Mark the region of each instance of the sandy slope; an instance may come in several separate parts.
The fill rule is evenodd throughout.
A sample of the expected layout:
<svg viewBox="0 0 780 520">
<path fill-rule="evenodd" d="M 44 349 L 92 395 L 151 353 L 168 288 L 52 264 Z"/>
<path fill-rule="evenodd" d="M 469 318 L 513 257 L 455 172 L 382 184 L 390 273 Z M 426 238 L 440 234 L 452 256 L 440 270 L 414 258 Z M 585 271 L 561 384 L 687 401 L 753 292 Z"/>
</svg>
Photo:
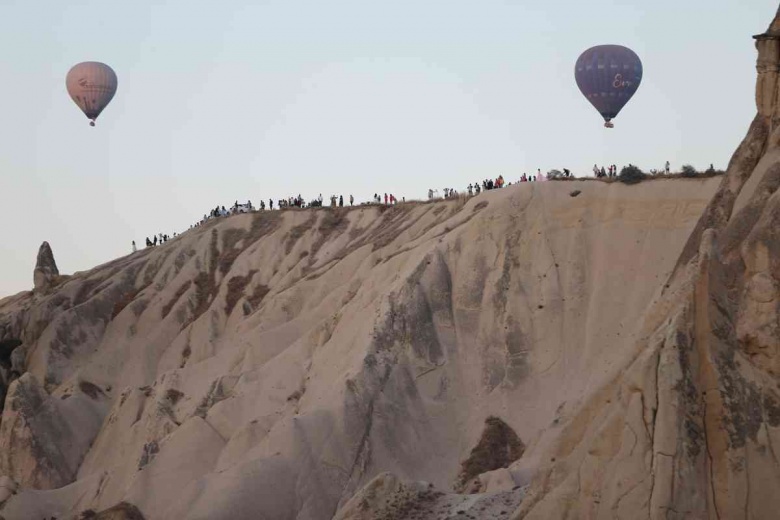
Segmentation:
<svg viewBox="0 0 780 520">
<path fill-rule="evenodd" d="M 594 182 L 527 183 L 489 192 L 468 200 L 397 206 L 256 213 L 218 220 L 154 249 L 147 249 L 68 279 L 46 294 L 22 295 L 3 301 L 0 314 L 2 336 L 24 341 L 13 355 L 23 360 L 23 375 L 10 385 L 0 431 L 0 469 L 23 487 L 1 510 L 5 519 L 53 515 L 64 518 L 87 509 L 102 510 L 125 500 L 137 506 L 147 518 L 329 518 L 363 485 L 384 471 L 451 491 L 463 461 L 479 439 L 486 417 L 495 414 L 511 426 L 528 448 L 512 469 L 516 485 L 525 485 L 549 463 L 547 452 L 598 394 L 624 370 L 642 336 L 642 321 L 663 289 L 697 221 L 721 179 L 655 180 L 632 186 Z"/>
</svg>

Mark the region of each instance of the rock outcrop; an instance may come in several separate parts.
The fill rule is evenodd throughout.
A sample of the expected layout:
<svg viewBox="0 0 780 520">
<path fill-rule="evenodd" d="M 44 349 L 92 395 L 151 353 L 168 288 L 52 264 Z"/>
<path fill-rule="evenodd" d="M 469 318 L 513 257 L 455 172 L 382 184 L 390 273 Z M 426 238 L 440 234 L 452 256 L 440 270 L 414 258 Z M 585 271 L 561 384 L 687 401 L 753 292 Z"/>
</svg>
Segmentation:
<svg viewBox="0 0 780 520">
<path fill-rule="evenodd" d="M 509 514 L 518 507 L 524 496 L 523 491 L 507 491 L 497 490 L 481 495 L 461 495 L 435 490 L 431 484 L 424 482 L 405 482 L 390 474 L 385 473 L 378 476 L 369 483 L 348 502 L 335 516 L 333 520 L 384 520 L 409 519 L 459 519 L 506 520 Z"/>
<path fill-rule="evenodd" d="M 34 289 L 38 291 L 44 291 L 49 288 L 52 282 L 59 274 L 59 272 L 49 243 L 44 241 L 40 247 L 38 252 L 36 264 L 33 277 L 34 283 Z"/>
<path fill-rule="evenodd" d="M 464 199 L 398 205 L 254 213 L 213 220 L 168 242 L 0 302 L 0 372 L 9 386 L 0 426 L 0 474 L 10 478 L 0 513 L 4 519 L 72 516 L 106 510 L 123 518 L 257 519 L 506 518 L 774 518 L 780 507 L 780 447 L 780 127 L 777 122 L 780 16 L 758 40 L 757 114 L 722 178 L 649 180 L 633 186 L 592 181 L 524 183 Z"/>
<path fill-rule="evenodd" d="M 21 377 L 11 381 L 0 427 L 0 470 L 22 486 L 0 509 L 3 518 L 67 517 L 128 502 L 148 518 L 333 518 L 372 479 L 385 471 L 425 483 L 427 505 L 455 513 L 462 507 L 508 514 L 519 509 L 532 478 L 547 471 L 546 452 L 593 393 L 621 372 L 638 324 L 669 275 L 721 179 L 651 180 L 635 186 L 576 181 L 580 196 L 571 198 L 571 183 L 525 183 L 463 199 L 380 207 L 261 212 L 218 219 L 165 243 L 71 277 L 46 292 L 21 294 L 0 304 L 0 324 L 21 342 L 13 351 Z M 471 485 L 461 495 L 452 490 L 465 476 Z"/>
<path fill-rule="evenodd" d="M 778 79 L 780 72 L 780 11 L 765 33 L 754 36 L 758 53 L 757 66 L 756 102 L 758 111 L 758 117 L 770 119 L 771 124 L 776 125 L 777 120 L 780 109 L 777 102 L 778 90 L 780 86 Z"/>
<path fill-rule="evenodd" d="M 57 488 L 72 482 L 92 440 L 99 430 L 107 409 L 104 391 L 88 382 L 81 381 L 76 388 L 62 389 L 56 397 L 48 395 L 33 375 L 27 373 L 10 385 L 0 425 L 0 474 L 12 475 L 24 488 L 43 489 Z"/>
<path fill-rule="evenodd" d="M 514 518 L 602 517 L 699 518 L 775 518 L 780 499 L 774 491 L 780 482 L 780 466 L 775 454 L 780 438 L 778 359 L 778 285 L 780 281 L 780 242 L 776 230 L 780 222 L 780 127 L 778 123 L 778 72 L 780 64 L 780 12 L 767 33 L 757 36 L 758 59 L 757 114 L 746 137 L 731 160 L 726 177 L 696 227 L 659 301 L 646 313 L 641 336 L 623 373 L 590 399 L 550 452 L 552 463 L 536 481 Z"/>
</svg>

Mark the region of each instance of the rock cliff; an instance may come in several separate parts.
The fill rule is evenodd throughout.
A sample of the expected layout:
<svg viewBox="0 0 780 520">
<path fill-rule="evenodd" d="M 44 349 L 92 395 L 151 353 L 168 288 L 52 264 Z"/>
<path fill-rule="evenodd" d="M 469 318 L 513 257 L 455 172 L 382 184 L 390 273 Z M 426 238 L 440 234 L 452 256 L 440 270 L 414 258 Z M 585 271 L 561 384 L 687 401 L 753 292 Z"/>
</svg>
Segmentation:
<svg viewBox="0 0 780 520">
<path fill-rule="evenodd" d="M 606 409 L 594 396 L 605 396 L 636 353 L 642 319 L 655 305 L 700 217 L 721 180 L 653 180 L 634 186 L 587 181 L 518 184 L 469 199 L 394 206 L 253 213 L 218 219 L 155 248 L 150 248 L 65 279 L 48 292 L 23 293 L 0 302 L 0 326 L 12 365 L 0 429 L 0 472 L 20 485 L 0 512 L 6 519 L 53 515 L 63 519 L 85 510 L 102 511 L 124 501 L 135 506 L 148 518 L 331 518 L 368 482 L 383 473 L 430 482 L 453 505 L 479 491 L 505 493 L 495 512 L 521 507 L 523 486 L 550 471 L 546 453 L 578 423 L 586 424 L 583 412 Z"/>
<path fill-rule="evenodd" d="M 756 41 L 758 56 L 757 115 L 723 176 L 704 179 L 656 179 L 630 186 L 593 181 L 521 183 L 466 199 L 404 205 L 254 213 L 213 220 L 173 240 L 69 277 L 49 278 L 45 287 L 0 300 L 0 373 L 5 396 L 0 427 L 0 514 L 8 520 L 20 518 L 362 519 L 421 518 L 775 518 L 779 504 L 780 368 L 778 305 L 780 295 L 780 127 L 777 116 L 780 17 Z"/>
</svg>

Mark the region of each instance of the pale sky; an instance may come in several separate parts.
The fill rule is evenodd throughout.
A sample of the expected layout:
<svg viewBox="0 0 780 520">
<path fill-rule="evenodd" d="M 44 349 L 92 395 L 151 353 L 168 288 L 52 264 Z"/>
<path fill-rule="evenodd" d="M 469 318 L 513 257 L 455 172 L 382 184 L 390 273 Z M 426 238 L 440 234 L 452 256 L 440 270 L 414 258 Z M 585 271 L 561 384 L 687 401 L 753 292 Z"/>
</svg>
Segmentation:
<svg viewBox="0 0 780 520">
<path fill-rule="evenodd" d="M 755 49 L 751 35 L 765 31 L 777 8 L 777 0 L 591 0 L 587 2 L 464 0 L 147 1 L 0 0 L 0 204 L 0 297 L 30 288 L 37 250 L 42 241 L 49 240 L 61 273 L 80 271 L 128 253 L 133 239 L 141 246 L 148 235 L 185 230 L 213 206 L 301 194 L 306 198 L 353 193 L 359 202 L 378 192 L 423 199 L 429 187 L 462 189 L 471 182 L 501 174 L 512 182 L 524 172 L 566 167 L 584 176 L 594 164 L 634 163 L 647 170 L 664 164 L 724 167 L 754 117 Z M 635 50 L 644 63 L 644 77 L 639 90 L 608 130 L 574 83 L 574 64 L 581 51 L 598 44 L 622 44 Z M 82 61 L 105 61 L 120 79 L 117 95 L 92 128 L 65 91 L 65 76 L 72 65 Z"/>
</svg>

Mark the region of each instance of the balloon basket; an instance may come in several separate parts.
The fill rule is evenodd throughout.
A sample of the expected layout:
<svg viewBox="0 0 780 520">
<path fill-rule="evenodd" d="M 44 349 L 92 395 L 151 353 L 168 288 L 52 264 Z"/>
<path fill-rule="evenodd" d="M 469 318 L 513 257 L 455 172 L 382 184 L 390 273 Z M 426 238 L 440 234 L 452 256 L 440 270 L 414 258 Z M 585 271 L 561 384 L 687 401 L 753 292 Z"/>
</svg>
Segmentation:
<svg viewBox="0 0 780 520">
<path fill-rule="evenodd" d="M 606 121 L 604 124 L 605 128 L 614 128 L 614 124 L 609 121 Z"/>
</svg>

